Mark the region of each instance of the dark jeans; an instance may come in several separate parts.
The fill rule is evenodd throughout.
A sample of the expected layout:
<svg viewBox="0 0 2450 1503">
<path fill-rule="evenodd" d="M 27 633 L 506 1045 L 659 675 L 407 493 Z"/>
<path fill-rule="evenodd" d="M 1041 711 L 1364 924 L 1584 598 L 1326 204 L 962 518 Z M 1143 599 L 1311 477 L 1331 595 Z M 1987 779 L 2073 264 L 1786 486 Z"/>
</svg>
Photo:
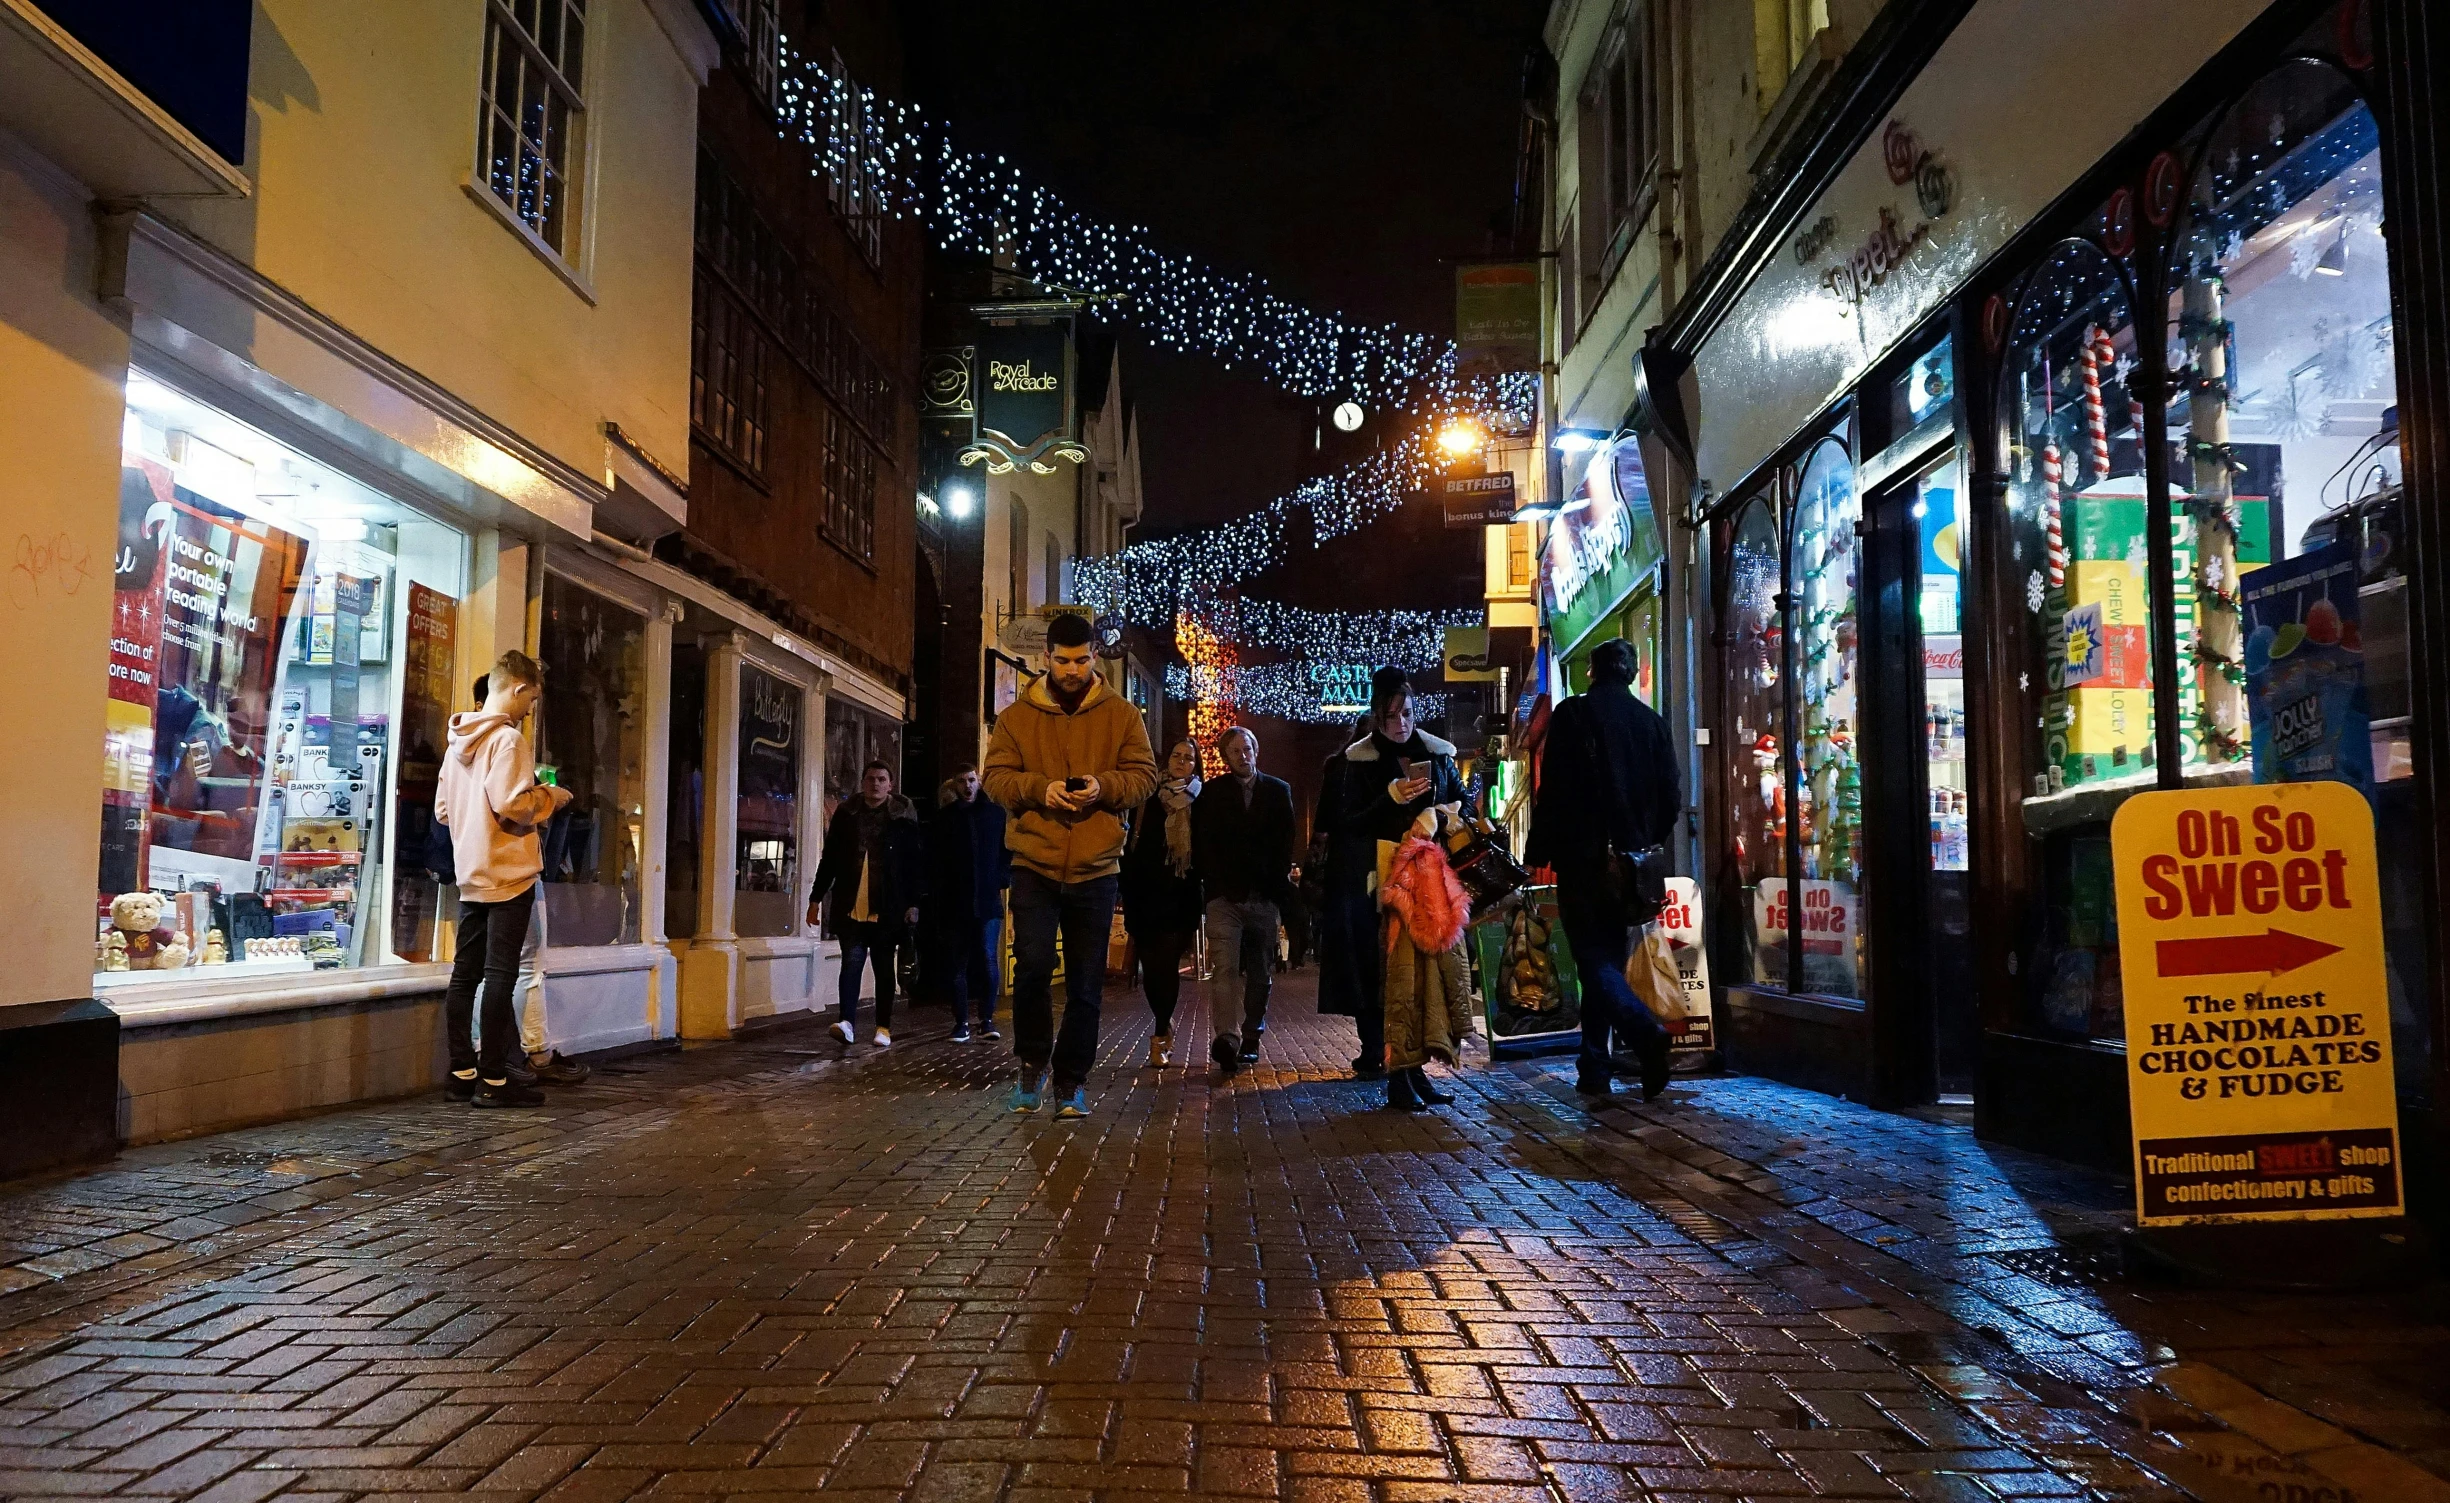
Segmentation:
<svg viewBox="0 0 2450 1503">
<path fill-rule="evenodd" d="M 1001 920 L 962 919 L 939 920 L 936 932 L 937 961 L 940 984 L 949 1001 L 956 1027 L 968 1026 L 974 1001 L 981 1021 L 993 1020 L 999 980 L 995 941 Z"/>
<path fill-rule="evenodd" d="M 1624 971 L 1631 952 L 1631 933 L 1622 921 L 1622 901 L 1605 878 L 1581 878 L 1561 870 L 1559 877 L 1560 916 L 1581 983 L 1582 1044 L 1578 1061 L 1581 1070 L 1595 1076 L 1608 1073 L 1611 1029 L 1641 1052 L 1667 1043 L 1667 1030 L 1625 982 Z"/>
<path fill-rule="evenodd" d="M 1095 1059 L 1106 955 L 1119 883 L 1112 876 L 1064 885 L 1030 869 L 1015 867 L 1010 892 L 1011 920 L 1014 926 L 1015 978 L 1012 998 L 1015 1052 L 1026 1068 L 1050 1068 L 1053 1086 L 1062 1094 L 1083 1083 Z M 1051 989 L 1059 935 L 1066 969 L 1066 1006 L 1059 1037 L 1054 1032 Z"/>
<path fill-rule="evenodd" d="M 896 952 L 903 939 L 900 928 L 878 922 L 844 919 L 838 933 L 842 951 L 838 995 L 841 1020 L 856 1027 L 862 969 L 871 963 L 876 985 L 876 1027 L 890 1030 L 896 983 Z"/>
<path fill-rule="evenodd" d="M 1170 1036 L 1172 1019 L 1179 1000 L 1181 961 L 1191 946 L 1195 930 L 1187 929 L 1165 929 L 1134 934 L 1138 946 L 1143 988 L 1155 1020 L 1155 1033 Z"/>
<path fill-rule="evenodd" d="M 457 947 L 445 998 L 445 1023 L 452 1071 L 478 1070 L 483 1079 L 498 1082 L 506 1079 L 509 1059 L 519 1040 L 517 1011 L 513 999 L 520 959 L 539 889 L 533 884 L 517 896 L 497 903 L 461 902 Z M 482 982 L 481 1051 L 470 1037 Z"/>
</svg>

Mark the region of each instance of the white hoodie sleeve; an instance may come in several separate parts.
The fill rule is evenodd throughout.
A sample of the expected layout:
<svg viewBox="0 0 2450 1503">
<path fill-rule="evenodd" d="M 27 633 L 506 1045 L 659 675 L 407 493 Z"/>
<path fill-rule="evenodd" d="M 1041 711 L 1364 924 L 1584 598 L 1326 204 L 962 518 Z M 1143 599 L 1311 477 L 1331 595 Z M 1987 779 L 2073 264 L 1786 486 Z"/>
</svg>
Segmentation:
<svg viewBox="0 0 2450 1503">
<path fill-rule="evenodd" d="M 490 738 L 484 750 L 483 784 L 490 811 L 496 819 L 522 836 L 549 818 L 557 806 L 551 790 L 535 781 L 533 756 L 526 739 L 513 728 L 505 727 Z"/>
</svg>

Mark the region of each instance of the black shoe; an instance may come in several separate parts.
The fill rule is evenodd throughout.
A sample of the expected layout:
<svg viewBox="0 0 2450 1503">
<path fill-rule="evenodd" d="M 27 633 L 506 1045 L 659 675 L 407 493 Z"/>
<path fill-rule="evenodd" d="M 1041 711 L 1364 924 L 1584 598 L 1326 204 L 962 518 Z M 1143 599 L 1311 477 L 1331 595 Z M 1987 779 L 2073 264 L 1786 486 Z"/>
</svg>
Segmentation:
<svg viewBox="0 0 2450 1503">
<path fill-rule="evenodd" d="M 1656 1099 L 1665 1089 L 1670 1080 L 1670 1049 L 1666 1039 L 1662 1038 L 1652 1043 L 1642 1054 L 1640 1075 L 1642 1099 L 1646 1102 Z"/>
<path fill-rule="evenodd" d="M 1260 1036 L 1254 1032 L 1242 1045 L 1239 1055 L 1240 1062 L 1246 1065 L 1256 1063 L 1260 1054 Z"/>
<path fill-rule="evenodd" d="M 557 1051 L 549 1051 L 542 1061 L 530 1060 L 529 1067 L 534 1083 L 562 1086 L 579 1085 L 591 1077 L 591 1066 L 566 1058 Z"/>
<path fill-rule="evenodd" d="M 1228 1073 L 1234 1070 L 1243 1057 L 1237 1040 L 1233 1034 L 1220 1034 L 1213 1040 L 1210 1053 L 1212 1060 Z"/>
<path fill-rule="evenodd" d="M 1377 1080 L 1387 1073 L 1382 1059 L 1374 1059 L 1368 1056 L 1360 1056 L 1352 1061 L 1353 1078 L 1362 1081 Z"/>
<path fill-rule="evenodd" d="M 1426 1075 L 1425 1068 L 1416 1066 L 1407 1071 L 1414 1092 L 1426 1103 L 1433 1106 L 1448 1104 L 1454 1100 L 1453 1096 L 1437 1089 Z"/>
<path fill-rule="evenodd" d="M 524 1085 L 514 1080 L 507 1079 L 501 1082 L 484 1081 L 479 1083 L 471 1097 L 471 1105 L 480 1108 L 521 1108 L 542 1106 L 546 1100 L 543 1092 L 532 1085 Z"/>
<path fill-rule="evenodd" d="M 1415 1112 L 1424 1110 L 1427 1104 L 1415 1090 L 1410 1070 L 1398 1069 L 1387 1074 L 1387 1107 L 1398 1111 Z"/>
<path fill-rule="evenodd" d="M 533 1088 L 538 1084 L 539 1076 L 524 1057 L 516 1057 L 506 1067 L 506 1077 L 512 1085 Z"/>
<path fill-rule="evenodd" d="M 477 1081 L 473 1075 L 464 1079 L 454 1074 L 447 1074 L 445 1084 L 446 1099 L 456 1102 L 468 1102 L 473 1096 L 477 1088 Z"/>
<path fill-rule="evenodd" d="M 1586 1069 L 1578 1072 L 1576 1089 L 1581 1095 L 1601 1101 L 1613 1099 L 1613 1087 L 1611 1079 L 1606 1073 L 1593 1074 Z"/>
</svg>

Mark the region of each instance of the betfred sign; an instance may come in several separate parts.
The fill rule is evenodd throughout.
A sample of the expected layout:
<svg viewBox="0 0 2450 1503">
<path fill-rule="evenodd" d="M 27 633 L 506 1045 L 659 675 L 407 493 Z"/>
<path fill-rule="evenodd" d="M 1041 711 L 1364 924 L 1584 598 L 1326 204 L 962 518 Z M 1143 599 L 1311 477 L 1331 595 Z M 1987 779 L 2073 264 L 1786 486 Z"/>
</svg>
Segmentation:
<svg viewBox="0 0 2450 1503">
<path fill-rule="evenodd" d="M 2363 795 L 2341 782 L 2307 782 L 2141 794 L 2122 805 L 2112 825 L 2140 1223 L 2395 1216 L 2403 1204 L 2372 812 Z"/>
<path fill-rule="evenodd" d="M 1440 476 L 1434 488 L 1441 501 L 1446 527 L 1466 527 L 1506 524 L 1513 521 L 1517 507 L 1514 477 L 1508 471 L 1489 474 Z"/>
</svg>

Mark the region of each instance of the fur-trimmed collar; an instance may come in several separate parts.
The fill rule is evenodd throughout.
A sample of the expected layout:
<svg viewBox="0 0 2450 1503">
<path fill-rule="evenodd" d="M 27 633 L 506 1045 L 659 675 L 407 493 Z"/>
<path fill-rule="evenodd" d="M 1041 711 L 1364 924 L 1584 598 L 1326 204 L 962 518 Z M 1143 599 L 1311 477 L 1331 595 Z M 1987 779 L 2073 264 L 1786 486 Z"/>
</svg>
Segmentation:
<svg viewBox="0 0 2450 1503">
<path fill-rule="evenodd" d="M 1349 761 L 1366 762 L 1378 760 L 1379 755 L 1375 746 L 1375 733 L 1364 737 L 1346 749 L 1343 755 Z M 1434 756 L 1455 757 L 1457 749 L 1453 744 L 1423 730 L 1416 730 L 1415 735 L 1429 753 Z"/>
<path fill-rule="evenodd" d="M 1066 713 L 1053 696 L 1051 673 L 1044 673 L 1031 682 L 1018 701 L 1043 712 L 1060 716 Z M 1080 706 L 1072 714 L 1083 713 L 1113 694 L 1102 674 L 1093 674 Z"/>
</svg>

